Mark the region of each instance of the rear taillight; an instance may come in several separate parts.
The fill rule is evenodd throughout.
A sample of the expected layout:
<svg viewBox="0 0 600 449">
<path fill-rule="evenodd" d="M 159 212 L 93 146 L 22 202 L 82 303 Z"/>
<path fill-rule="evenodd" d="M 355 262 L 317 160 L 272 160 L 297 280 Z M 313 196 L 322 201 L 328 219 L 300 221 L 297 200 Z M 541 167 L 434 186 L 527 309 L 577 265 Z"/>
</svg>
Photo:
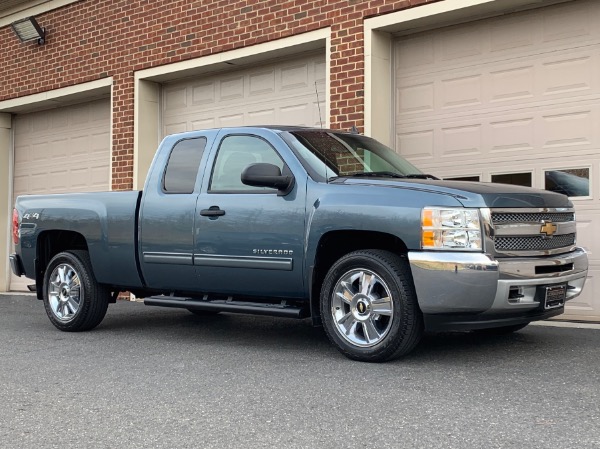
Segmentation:
<svg viewBox="0 0 600 449">
<path fill-rule="evenodd" d="M 20 231 L 19 232 L 20 219 L 18 211 L 15 209 L 13 210 L 12 227 L 12 231 L 13 241 L 16 246 L 19 243 Z"/>
</svg>

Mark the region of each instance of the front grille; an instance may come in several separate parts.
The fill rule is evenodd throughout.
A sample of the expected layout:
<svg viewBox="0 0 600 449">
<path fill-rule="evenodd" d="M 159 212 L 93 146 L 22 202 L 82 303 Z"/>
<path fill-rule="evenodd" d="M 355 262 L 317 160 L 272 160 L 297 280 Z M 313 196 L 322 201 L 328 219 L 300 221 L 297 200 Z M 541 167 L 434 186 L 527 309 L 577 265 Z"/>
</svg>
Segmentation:
<svg viewBox="0 0 600 449">
<path fill-rule="evenodd" d="M 491 233 L 490 237 L 493 241 L 495 252 L 502 254 L 510 253 L 514 255 L 522 254 L 527 255 L 545 254 L 549 251 L 556 253 L 569 250 L 575 245 L 576 237 L 574 230 L 575 213 L 573 209 L 551 209 L 547 210 L 537 209 L 490 209 L 492 226 L 497 231 Z M 551 236 L 546 236 L 542 231 L 542 225 L 549 222 L 560 225 L 554 229 L 555 233 Z"/>
<path fill-rule="evenodd" d="M 491 215 L 493 224 L 529 223 L 541 223 L 542 221 L 565 222 L 574 221 L 574 212 L 546 213 L 519 213 L 497 212 L 493 212 Z"/>
<path fill-rule="evenodd" d="M 576 236 L 573 232 L 572 234 L 557 235 L 550 238 L 544 238 L 540 236 L 497 237 L 494 238 L 494 242 L 496 251 L 504 252 L 511 251 L 539 251 L 556 249 L 566 247 L 572 247 L 575 243 Z"/>
</svg>

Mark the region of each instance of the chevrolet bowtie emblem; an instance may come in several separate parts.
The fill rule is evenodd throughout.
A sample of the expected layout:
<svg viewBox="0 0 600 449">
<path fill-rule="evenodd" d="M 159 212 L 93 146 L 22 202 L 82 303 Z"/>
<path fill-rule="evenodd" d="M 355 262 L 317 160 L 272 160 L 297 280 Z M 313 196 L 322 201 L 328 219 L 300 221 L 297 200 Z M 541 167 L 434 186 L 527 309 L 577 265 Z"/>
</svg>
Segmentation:
<svg viewBox="0 0 600 449">
<path fill-rule="evenodd" d="M 550 221 L 544 221 L 541 227 L 540 232 L 542 234 L 543 234 L 548 237 L 553 236 L 557 229 L 557 225 L 556 225 Z"/>
</svg>

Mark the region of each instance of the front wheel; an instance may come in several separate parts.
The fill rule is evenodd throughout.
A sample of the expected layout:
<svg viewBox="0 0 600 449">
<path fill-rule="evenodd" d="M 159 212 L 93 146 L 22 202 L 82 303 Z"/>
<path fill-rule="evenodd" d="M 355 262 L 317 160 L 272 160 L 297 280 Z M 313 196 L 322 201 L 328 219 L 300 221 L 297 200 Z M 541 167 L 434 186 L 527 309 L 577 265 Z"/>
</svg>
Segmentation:
<svg viewBox="0 0 600 449">
<path fill-rule="evenodd" d="M 103 319 L 106 313 L 110 297 L 110 290 L 106 286 L 98 284 L 94 276 L 88 252 L 86 251 L 73 250 L 59 253 L 49 262 L 44 276 L 43 293 L 45 310 L 52 324 L 60 330 L 72 332 L 89 330 L 97 326 Z"/>
<path fill-rule="evenodd" d="M 347 254 L 336 262 L 326 275 L 321 292 L 321 313 L 326 333 L 333 344 L 345 355 L 354 360 L 370 362 L 381 362 L 395 359 L 409 353 L 418 343 L 423 333 L 423 324 L 422 315 L 419 309 L 411 274 L 407 261 L 395 254 L 384 250 L 361 250 Z"/>
</svg>

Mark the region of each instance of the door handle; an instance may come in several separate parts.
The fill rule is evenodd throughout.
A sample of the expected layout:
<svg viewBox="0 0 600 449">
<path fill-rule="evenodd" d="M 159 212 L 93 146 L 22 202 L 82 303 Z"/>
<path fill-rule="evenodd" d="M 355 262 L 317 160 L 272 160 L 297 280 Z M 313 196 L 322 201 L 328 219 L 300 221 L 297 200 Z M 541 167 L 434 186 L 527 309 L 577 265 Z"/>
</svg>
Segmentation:
<svg viewBox="0 0 600 449">
<path fill-rule="evenodd" d="M 212 206 L 208 209 L 203 209 L 200 211 L 200 215 L 203 216 L 212 217 L 216 217 L 225 215 L 225 211 L 220 209 L 218 206 Z"/>
</svg>

